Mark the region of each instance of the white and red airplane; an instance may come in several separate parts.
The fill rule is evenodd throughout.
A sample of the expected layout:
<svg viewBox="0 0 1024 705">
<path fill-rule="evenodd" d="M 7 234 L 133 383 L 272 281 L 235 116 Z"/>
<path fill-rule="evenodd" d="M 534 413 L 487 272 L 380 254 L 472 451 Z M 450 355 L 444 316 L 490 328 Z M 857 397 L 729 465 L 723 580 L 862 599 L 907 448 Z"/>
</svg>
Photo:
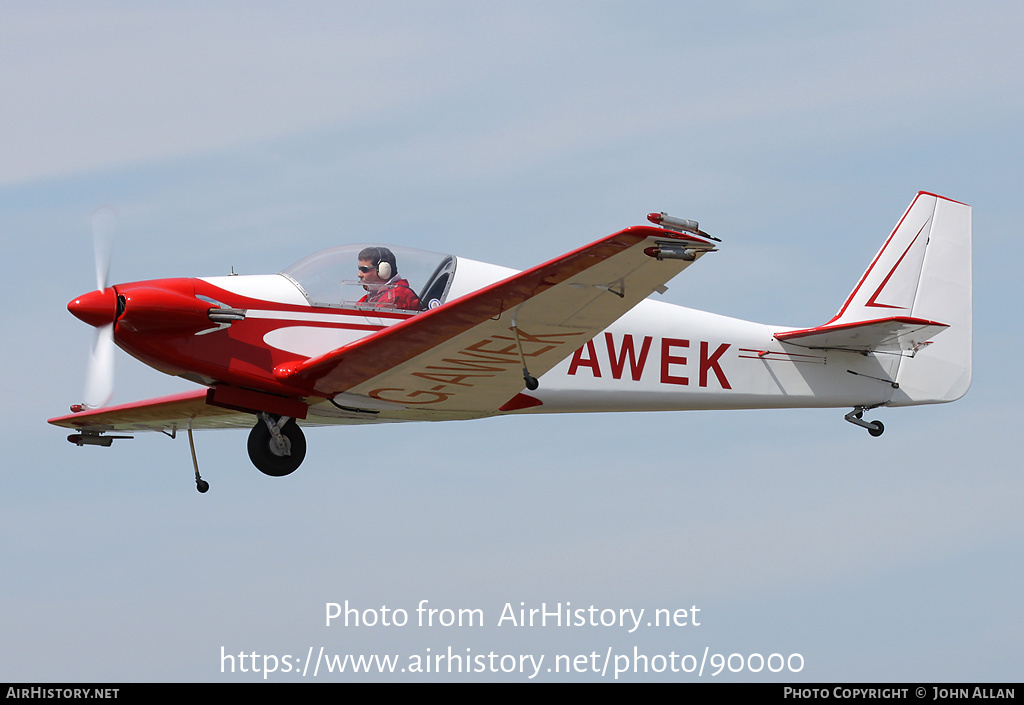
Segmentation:
<svg viewBox="0 0 1024 705">
<path fill-rule="evenodd" d="M 188 430 L 198 491 L 209 489 L 199 473 L 191 431 L 195 428 L 252 427 L 247 448 L 253 464 L 266 475 L 286 476 L 302 463 L 306 445 L 300 426 L 482 418 L 501 414 L 821 407 L 852 407 L 845 419 L 880 436 L 883 424 L 862 419 L 868 409 L 955 401 L 967 391 L 972 375 L 972 218 L 970 206 L 923 191 L 918 194 L 836 315 L 824 325 L 804 329 L 748 322 L 656 301 L 648 297 L 705 254 L 716 251 L 716 241 L 691 221 L 651 213 L 652 225 L 630 227 L 523 272 L 458 257 L 396 248 L 348 246 L 320 251 L 274 275 L 159 279 L 107 287 L 108 238 L 100 235 L 97 248 L 97 290 L 70 301 L 68 310 L 97 329 L 85 401 L 49 423 L 76 430 L 68 439 L 79 445 L 110 445 L 122 432 Z M 203 386 L 195 391 L 103 408 L 112 392 L 113 344 L 149 365 Z"/>
</svg>

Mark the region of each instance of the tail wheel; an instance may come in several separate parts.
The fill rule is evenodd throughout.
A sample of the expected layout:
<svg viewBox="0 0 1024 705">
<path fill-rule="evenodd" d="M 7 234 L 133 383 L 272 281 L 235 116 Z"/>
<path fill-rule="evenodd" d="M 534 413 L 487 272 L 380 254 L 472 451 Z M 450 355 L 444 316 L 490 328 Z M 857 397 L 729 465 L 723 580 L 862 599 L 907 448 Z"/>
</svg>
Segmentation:
<svg viewBox="0 0 1024 705">
<path fill-rule="evenodd" d="M 864 421 L 863 416 L 865 411 L 882 405 L 882 403 L 870 406 L 860 406 L 856 407 L 844 417 L 846 421 L 866 429 L 872 437 L 877 437 L 882 435 L 884 431 L 884 426 L 881 421 Z"/>
<path fill-rule="evenodd" d="M 263 473 L 269 476 L 278 477 L 289 475 L 299 467 L 305 456 L 306 444 L 303 432 L 293 418 L 278 429 L 283 437 L 283 448 L 276 442 L 267 422 L 261 418 L 250 432 L 247 444 L 248 454 L 254 466 Z"/>
</svg>

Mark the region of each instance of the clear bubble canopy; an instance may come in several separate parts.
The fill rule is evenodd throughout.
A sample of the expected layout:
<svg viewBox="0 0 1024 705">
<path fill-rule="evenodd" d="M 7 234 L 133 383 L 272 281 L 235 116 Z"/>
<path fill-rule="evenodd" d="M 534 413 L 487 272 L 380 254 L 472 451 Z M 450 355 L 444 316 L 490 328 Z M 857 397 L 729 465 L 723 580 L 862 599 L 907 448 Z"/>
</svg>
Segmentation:
<svg viewBox="0 0 1024 705">
<path fill-rule="evenodd" d="M 407 310 L 422 310 L 436 306 L 443 302 L 455 268 L 454 256 L 409 248 L 361 244 L 350 244 L 315 252 L 280 272 L 297 285 L 312 305 L 325 307 L 396 308 Z M 359 254 L 367 248 L 390 251 L 394 256 L 396 272 L 392 272 L 387 284 L 381 284 L 381 288 L 397 286 L 407 287 L 415 293 L 418 305 L 403 303 L 371 303 L 367 301 L 368 290 L 359 279 Z M 405 297 L 406 302 L 413 297 Z"/>
</svg>

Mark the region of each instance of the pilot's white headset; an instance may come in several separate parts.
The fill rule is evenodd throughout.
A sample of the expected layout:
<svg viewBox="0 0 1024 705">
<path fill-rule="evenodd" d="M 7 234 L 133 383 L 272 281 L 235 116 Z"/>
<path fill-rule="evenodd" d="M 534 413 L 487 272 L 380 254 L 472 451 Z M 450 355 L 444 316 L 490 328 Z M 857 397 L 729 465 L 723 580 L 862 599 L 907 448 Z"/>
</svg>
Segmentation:
<svg viewBox="0 0 1024 705">
<path fill-rule="evenodd" d="M 377 273 L 380 278 L 386 281 L 390 280 L 394 273 L 392 266 L 389 261 L 385 258 L 388 251 L 383 248 L 376 248 L 377 261 Z"/>
<path fill-rule="evenodd" d="M 390 263 L 394 261 L 394 256 L 389 249 L 382 247 L 369 247 L 359 254 L 373 261 L 374 265 L 377 269 L 377 276 L 386 282 L 392 278 L 396 274 L 395 270 L 397 267 Z"/>
</svg>

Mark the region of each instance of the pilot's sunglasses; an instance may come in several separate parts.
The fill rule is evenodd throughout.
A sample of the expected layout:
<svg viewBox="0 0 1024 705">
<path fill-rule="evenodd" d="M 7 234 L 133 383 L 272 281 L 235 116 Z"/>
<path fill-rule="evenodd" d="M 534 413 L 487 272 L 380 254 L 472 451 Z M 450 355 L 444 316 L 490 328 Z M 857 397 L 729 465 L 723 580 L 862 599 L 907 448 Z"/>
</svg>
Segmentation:
<svg viewBox="0 0 1024 705">
<path fill-rule="evenodd" d="M 358 270 L 363 273 L 368 273 L 377 269 L 377 267 L 375 266 L 358 266 Z"/>
</svg>

